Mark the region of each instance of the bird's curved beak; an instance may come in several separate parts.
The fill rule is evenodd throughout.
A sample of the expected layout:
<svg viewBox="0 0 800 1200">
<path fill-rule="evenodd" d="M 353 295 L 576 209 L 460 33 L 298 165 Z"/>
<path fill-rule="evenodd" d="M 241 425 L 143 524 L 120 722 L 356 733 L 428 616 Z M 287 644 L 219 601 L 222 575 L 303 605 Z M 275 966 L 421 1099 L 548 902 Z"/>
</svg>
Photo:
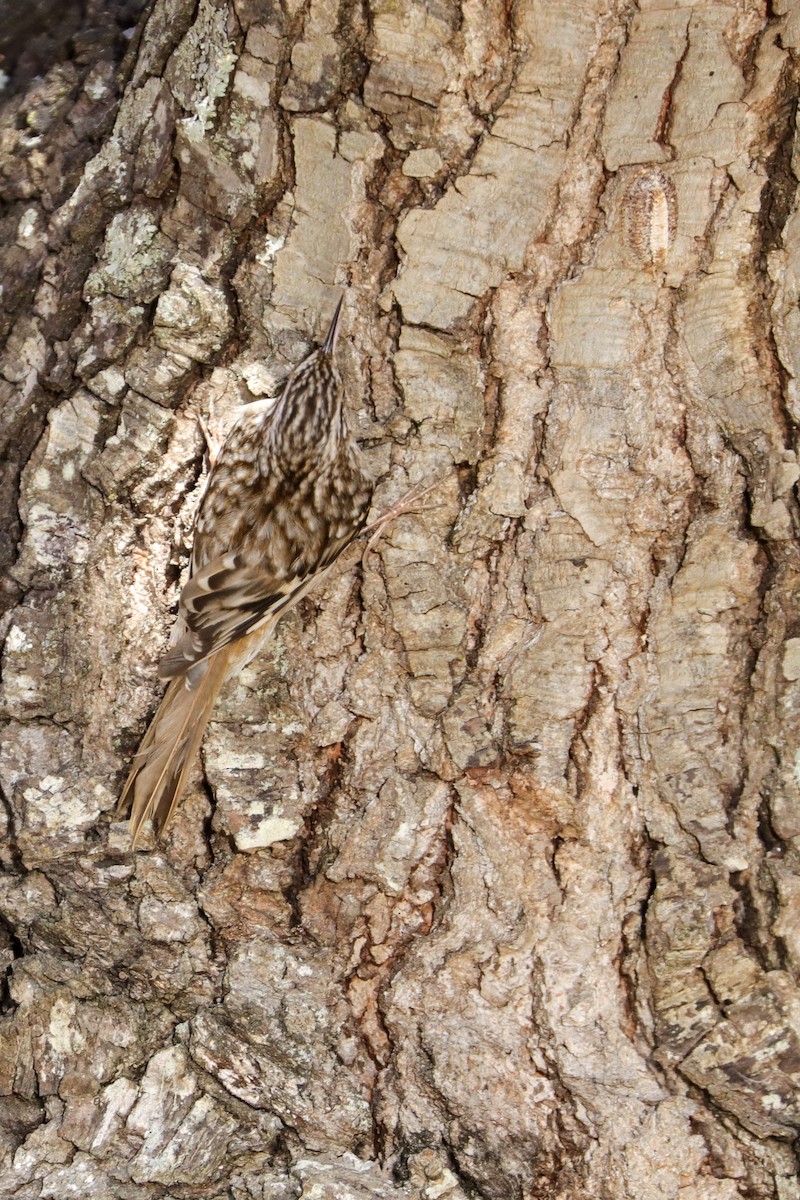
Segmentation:
<svg viewBox="0 0 800 1200">
<path fill-rule="evenodd" d="M 327 355 L 332 355 L 335 349 L 340 325 L 344 296 L 342 295 L 338 303 L 322 347 L 323 352 Z"/>
</svg>

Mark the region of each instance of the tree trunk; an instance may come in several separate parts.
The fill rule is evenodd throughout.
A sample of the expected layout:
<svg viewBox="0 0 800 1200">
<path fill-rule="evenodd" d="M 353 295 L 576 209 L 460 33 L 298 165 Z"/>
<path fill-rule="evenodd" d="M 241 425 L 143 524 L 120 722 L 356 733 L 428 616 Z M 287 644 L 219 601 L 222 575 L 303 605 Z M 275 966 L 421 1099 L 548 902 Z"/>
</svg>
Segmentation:
<svg viewBox="0 0 800 1200">
<path fill-rule="evenodd" d="M 133 31 L 138 3 L 78 11 L 62 42 L 8 44 L 0 133 L 3 477 L 2 799 L 6 831 L 0 905 L 8 982 L 0 1028 L 1 1195 L 10 1197 L 508 1200 L 720 1200 L 800 1197 L 794 1149 L 800 1124 L 800 681 L 795 424 L 800 416 L 800 216 L 793 146 L 800 10 L 788 4 L 588 2 L 235 0 L 156 0 Z M 350 421 L 376 476 L 375 515 L 417 483 L 435 486 L 372 545 L 354 544 L 322 587 L 283 621 L 270 649 L 222 694 L 184 805 L 162 843 L 133 854 L 115 800 L 160 690 L 157 677 L 207 463 L 198 416 L 219 436 L 241 403 L 271 394 L 324 330 L 345 287 L 345 328 L 339 352 Z"/>
</svg>

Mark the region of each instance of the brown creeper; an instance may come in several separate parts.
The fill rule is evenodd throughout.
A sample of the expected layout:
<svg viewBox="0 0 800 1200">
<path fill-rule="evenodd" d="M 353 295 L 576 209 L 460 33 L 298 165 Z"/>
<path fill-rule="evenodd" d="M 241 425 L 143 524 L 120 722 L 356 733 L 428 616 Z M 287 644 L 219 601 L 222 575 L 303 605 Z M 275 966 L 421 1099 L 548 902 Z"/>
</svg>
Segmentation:
<svg viewBox="0 0 800 1200">
<path fill-rule="evenodd" d="M 171 682 L 144 737 L 120 799 L 121 811 L 131 804 L 130 827 L 134 847 L 145 822 L 151 818 L 158 833 L 167 825 L 181 796 L 189 771 L 222 684 L 256 655 L 280 617 L 318 581 L 364 525 L 372 491 L 359 450 L 348 431 L 342 407 L 342 383 L 334 362 L 342 305 L 340 300 L 324 343 L 292 371 L 277 402 L 270 408 L 260 402 L 248 406 L 228 434 L 211 474 L 196 518 L 188 581 L 183 588 L 169 649 L 158 668 L 160 677 Z"/>
</svg>

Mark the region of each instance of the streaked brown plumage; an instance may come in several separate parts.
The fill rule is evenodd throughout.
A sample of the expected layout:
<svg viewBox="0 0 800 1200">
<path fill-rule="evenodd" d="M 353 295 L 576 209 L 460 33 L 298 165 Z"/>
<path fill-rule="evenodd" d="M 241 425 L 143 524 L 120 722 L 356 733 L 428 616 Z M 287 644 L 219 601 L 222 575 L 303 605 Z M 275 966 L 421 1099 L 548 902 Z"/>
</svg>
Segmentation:
<svg viewBox="0 0 800 1200">
<path fill-rule="evenodd" d="M 281 615 L 316 584 L 364 524 L 372 490 L 357 445 L 350 437 L 343 414 L 341 379 L 333 361 L 343 304 L 340 300 L 324 343 L 293 370 L 278 401 L 271 408 L 259 402 L 248 407 L 230 431 L 214 465 L 196 518 L 189 578 L 182 591 L 169 649 L 159 667 L 159 675 L 170 684 L 144 737 L 120 799 L 121 811 L 131 804 L 130 827 L 134 847 L 148 818 L 159 833 L 167 825 L 181 796 L 189 771 L 222 684 L 256 655 Z"/>
</svg>

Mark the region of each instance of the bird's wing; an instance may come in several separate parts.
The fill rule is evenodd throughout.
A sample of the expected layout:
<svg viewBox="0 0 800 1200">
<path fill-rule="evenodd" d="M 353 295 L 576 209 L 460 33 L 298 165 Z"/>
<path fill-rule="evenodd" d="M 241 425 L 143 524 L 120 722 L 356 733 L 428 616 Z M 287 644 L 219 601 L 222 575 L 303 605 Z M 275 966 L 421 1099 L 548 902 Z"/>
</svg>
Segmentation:
<svg viewBox="0 0 800 1200">
<path fill-rule="evenodd" d="M 281 612 L 298 597 L 307 580 L 295 573 L 279 578 L 265 570 L 248 565 L 238 555 L 231 553 L 214 559 L 192 576 L 183 589 L 180 600 L 179 618 L 184 624 L 184 632 L 169 650 L 159 666 L 159 675 L 166 680 L 185 674 L 195 665 L 222 648 L 243 637 L 255 627 Z"/>
<path fill-rule="evenodd" d="M 241 555 L 230 553 L 214 558 L 191 576 L 181 592 L 178 617 L 181 632 L 159 665 L 159 676 L 164 680 L 188 674 L 190 687 L 193 682 L 191 669 L 210 655 L 244 636 L 256 627 L 274 619 L 304 596 L 325 573 L 357 532 L 357 528 L 342 532 L 338 538 L 329 538 L 319 561 L 308 563 L 299 558 L 291 572 L 272 573 L 261 563 L 257 566 L 247 563 Z"/>
</svg>

